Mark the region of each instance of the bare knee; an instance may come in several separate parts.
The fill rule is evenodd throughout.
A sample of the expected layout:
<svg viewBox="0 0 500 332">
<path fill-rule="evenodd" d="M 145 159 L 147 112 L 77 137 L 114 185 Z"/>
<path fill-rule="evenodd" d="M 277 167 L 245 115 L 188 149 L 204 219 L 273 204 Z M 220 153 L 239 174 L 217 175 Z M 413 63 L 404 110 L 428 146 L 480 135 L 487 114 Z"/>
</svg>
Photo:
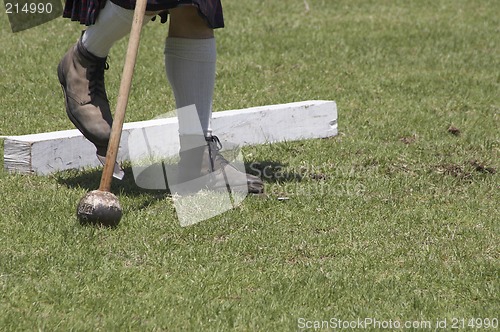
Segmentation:
<svg viewBox="0 0 500 332">
<path fill-rule="evenodd" d="M 169 10 L 170 17 L 169 30 L 169 37 L 200 39 L 211 38 L 214 36 L 212 27 L 210 28 L 204 18 L 198 13 L 198 9 L 193 6 L 182 6 Z"/>
</svg>

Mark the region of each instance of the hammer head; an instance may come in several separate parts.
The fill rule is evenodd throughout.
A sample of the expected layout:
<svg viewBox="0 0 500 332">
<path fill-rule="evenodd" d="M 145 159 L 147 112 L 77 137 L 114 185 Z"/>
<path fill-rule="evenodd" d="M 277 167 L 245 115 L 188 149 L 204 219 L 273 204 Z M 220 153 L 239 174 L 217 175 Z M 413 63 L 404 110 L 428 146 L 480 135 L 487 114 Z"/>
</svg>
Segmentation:
<svg viewBox="0 0 500 332">
<path fill-rule="evenodd" d="M 95 190 L 86 194 L 80 201 L 77 208 L 77 218 L 82 225 L 95 225 L 109 227 L 116 227 L 119 223 L 122 216 L 122 210 L 118 198 L 113 194 L 106 191 Z"/>
</svg>

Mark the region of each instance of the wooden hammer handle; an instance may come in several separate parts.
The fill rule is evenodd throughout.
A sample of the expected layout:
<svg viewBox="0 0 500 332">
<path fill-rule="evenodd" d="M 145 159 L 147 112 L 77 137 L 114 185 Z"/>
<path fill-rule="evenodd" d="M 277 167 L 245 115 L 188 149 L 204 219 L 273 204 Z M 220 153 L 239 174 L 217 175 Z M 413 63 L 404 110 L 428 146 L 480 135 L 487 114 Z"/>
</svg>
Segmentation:
<svg viewBox="0 0 500 332">
<path fill-rule="evenodd" d="M 135 65 L 139 46 L 140 36 L 146 9 L 147 0 L 137 0 L 129 39 L 125 62 L 118 95 L 116 108 L 113 121 L 106 157 L 106 161 L 103 170 L 99 190 L 104 191 L 110 191 L 114 167 L 116 160 L 127 106 L 132 80 Z"/>
</svg>

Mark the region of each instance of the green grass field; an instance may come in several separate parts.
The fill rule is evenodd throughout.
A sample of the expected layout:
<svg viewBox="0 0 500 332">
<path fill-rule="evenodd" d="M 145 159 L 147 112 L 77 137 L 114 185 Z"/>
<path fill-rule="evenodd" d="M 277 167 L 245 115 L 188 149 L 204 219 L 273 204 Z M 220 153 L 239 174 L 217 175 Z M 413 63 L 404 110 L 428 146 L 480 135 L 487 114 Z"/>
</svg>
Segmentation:
<svg viewBox="0 0 500 332">
<path fill-rule="evenodd" d="M 276 175 L 265 178 L 268 197 L 248 197 L 240 207 L 186 229 L 179 226 L 171 198 L 166 193 L 141 190 L 135 186 L 130 168 L 126 180 L 113 182 L 112 191 L 118 195 L 125 214 L 118 229 L 80 227 L 75 218 L 76 204 L 85 193 L 98 187 L 101 170 L 73 171 L 42 177 L 0 173 L 0 331 L 127 331 L 270 331 L 325 330 L 333 324 L 315 325 L 315 321 L 339 322 L 372 319 L 388 322 L 417 322 L 414 328 L 395 327 L 384 330 L 465 330 L 498 323 L 500 308 L 499 110 L 500 106 L 500 2 L 492 0 L 414 0 L 316 0 L 246 1 L 224 0 L 226 28 L 218 31 L 218 64 L 214 111 L 315 99 L 336 100 L 339 113 L 339 135 L 333 138 L 257 146 L 243 149 L 248 164 L 273 166 Z M 12 34 L 5 12 L 0 12 L 0 135 L 18 135 L 74 128 L 66 117 L 55 68 L 67 48 L 79 37 L 80 25 L 61 18 L 24 32 Z M 176 108 L 164 73 L 163 48 L 167 27 L 153 21 L 144 30 L 126 121 L 147 120 Z M 106 77 L 110 98 L 115 105 L 127 39 L 113 47 Z M 373 324 L 364 330 L 377 330 Z"/>
</svg>

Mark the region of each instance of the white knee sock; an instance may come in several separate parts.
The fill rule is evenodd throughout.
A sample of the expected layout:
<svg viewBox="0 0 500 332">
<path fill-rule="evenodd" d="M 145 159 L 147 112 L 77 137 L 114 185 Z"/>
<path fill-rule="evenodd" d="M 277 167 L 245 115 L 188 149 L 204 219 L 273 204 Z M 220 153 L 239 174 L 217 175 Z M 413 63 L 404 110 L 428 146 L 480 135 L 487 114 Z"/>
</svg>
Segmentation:
<svg viewBox="0 0 500 332">
<path fill-rule="evenodd" d="M 91 53 L 99 57 L 106 57 L 114 43 L 130 33 L 134 12 L 133 10 L 129 10 L 121 7 L 108 0 L 104 8 L 100 10 L 98 17 L 94 25 L 88 26 L 82 38 L 82 42 L 85 48 Z M 146 15 L 144 18 L 144 25 L 150 21 L 151 17 Z"/>
<path fill-rule="evenodd" d="M 211 133 L 210 125 L 210 121 L 212 114 L 212 104 L 215 81 L 216 59 L 216 44 L 214 38 L 206 39 L 196 39 L 176 38 L 170 37 L 166 39 L 165 50 L 165 62 L 167 77 L 172 87 L 176 102 L 176 106 L 178 109 L 195 104 L 197 111 L 199 120 L 203 132 L 206 136 Z M 198 119 L 193 119 L 192 112 L 184 112 L 178 111 L 179 135 L 200 135 L 199 130 L 200 126 L 195 124 Z"/>
</svg>

